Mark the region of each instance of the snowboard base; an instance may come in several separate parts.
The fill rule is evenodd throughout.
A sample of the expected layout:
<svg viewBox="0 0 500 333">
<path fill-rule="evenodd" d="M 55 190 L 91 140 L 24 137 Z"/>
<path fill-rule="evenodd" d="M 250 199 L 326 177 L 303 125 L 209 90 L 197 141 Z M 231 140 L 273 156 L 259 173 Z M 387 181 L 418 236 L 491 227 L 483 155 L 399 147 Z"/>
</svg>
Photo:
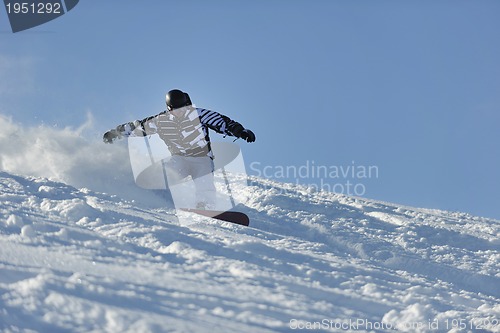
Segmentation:
<svg viewBox="0 0 500 333">
<path fill-rule="evenodd" d="M 234 211 L 224 211 L 206 210 L 198 209 L 184 208 L 180 208 L 180 210 L 193 213 L 216 219 L 223 221 L 237 224 L 247 226 L 249 226 L 249 219 L 247 215 L 243 213 Z"/>
</svg>

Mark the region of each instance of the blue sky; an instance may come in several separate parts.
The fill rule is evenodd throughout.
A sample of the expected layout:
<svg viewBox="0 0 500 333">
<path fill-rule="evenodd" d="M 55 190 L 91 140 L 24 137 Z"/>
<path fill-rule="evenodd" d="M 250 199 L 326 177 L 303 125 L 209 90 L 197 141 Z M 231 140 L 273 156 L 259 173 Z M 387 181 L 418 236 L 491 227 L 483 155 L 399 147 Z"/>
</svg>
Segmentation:
<svg viewBox="0 0 500 333">
<path fill-rule="evenodd" d="M 311 1 L 302 0 L 211 1 L 82 1 L 69 13 L 44 25 L 16 34 L 11 33 L 5 10 L 0 9 L 0 111 L 27 125 L 46 124 L 62 127 L 77 126 L 85 121 L 87 111 L 96 119 L 95 136 L 125 121 L 146 117 L 164 110 L 164 93 L 175 87 L 189 92 L 195 104 L 230 116 L 255 132 L 258 141 L 253 144 L 240 143 L 250 173 L 257 173 L 256 169 L 303 166 L 308 163 L 327 167 L 378 166 L 378 177 L 346 179 L 363 185 L 368 198 L 421 207 L 461 211 L 500 219 L 499 191 L 500 144 L 500 26 L 498 1 Z M 319 183 L 320 179 L 312 177 L 295 178 L 278 176 L 279 180 L 303 183 Z M 322 180 L 332 185 L 347 180 L 330 178 Z"/>
</svg>

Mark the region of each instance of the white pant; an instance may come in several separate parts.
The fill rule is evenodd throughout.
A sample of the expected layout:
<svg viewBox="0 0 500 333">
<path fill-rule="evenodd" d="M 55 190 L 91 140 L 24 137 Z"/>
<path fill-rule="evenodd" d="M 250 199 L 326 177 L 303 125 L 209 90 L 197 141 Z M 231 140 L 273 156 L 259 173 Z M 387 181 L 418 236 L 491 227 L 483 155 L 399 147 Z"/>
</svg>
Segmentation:
<svg viewBox="0 0 500 333">
<path fill-rule="evenodd" d="M 178 206 L 176 202 L 183 202 L 186 196 L 190 194 L 180 189 L 184 179 L 191 175 L 195 188 L 195 204 L 202 203 L 209 207 L 215 207 L 216 189 L 214 183 L 214 175 L 213 177 L 214 165 L 212 160 L 209 156 L 197 157 L 193 157 L 173 155 L 169 158 L 163 160 L 163 166 L 167 177 L 168 185 L 174 199 L 174 204 Z M 184 203 L 180 204 L 186 206 Z"/>
</svg>

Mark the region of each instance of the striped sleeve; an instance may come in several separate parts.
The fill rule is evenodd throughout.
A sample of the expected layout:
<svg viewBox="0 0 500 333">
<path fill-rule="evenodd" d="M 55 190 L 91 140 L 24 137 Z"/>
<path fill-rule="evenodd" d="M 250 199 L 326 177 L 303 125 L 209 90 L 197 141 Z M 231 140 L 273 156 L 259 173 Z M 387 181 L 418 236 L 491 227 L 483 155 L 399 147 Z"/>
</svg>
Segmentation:
<svg viewBox="0 0 500 333">
<path fill-rule="evenodd" d="M 157 133 L 157 128 L 156 123 L 158 115 L 154 115 L 156 116 L 151 116 L 146 118 L 142 120 L 137 120 L 123 124 L 117 126 L 116 130 L 122 135 L 128 137 L 141 137 Z"/>
<path fill-rule="evenodd" d="M 231 136 L 234 136 L 233 131 L 235 127 L 241 126 L 240 124 L 232 120 L 228 117 L 220 114 L 214 111 L 209 110 L 205 109 L 198 109 L 198 111 L 201 123 L 205 125 L 211 129 L 219 133 Z"/>
</svg>

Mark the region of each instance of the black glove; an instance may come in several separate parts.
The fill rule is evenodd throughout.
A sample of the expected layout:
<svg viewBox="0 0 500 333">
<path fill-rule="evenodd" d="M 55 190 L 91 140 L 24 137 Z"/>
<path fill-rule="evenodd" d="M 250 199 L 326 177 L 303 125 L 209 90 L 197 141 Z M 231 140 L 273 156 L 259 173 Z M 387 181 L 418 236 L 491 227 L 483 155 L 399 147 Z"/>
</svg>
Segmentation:
<svg viewBox="0 0 500 333">
<path fill-rule="evenodd" d="M 230 125 L 229 130 L 232 134 L 234 136 L 238 138 L 240 138 L 243 131 L 244 131 L 244 127 L 240 124 L 235 122 L 235 123 Z"/>
<path fill-rule="evenodd" d="M 121 136 L 119 132 L 116 130 L 114 129 L 107 132 L 103 135 L 103 139 L 104 143 L 113 143 L 113 142 L 116 138 L 120 138 Z"/>
<path fill-rule="evenodd" d="M 241 132 L 240 137 L 241 138 L 245 140 L 249 143 L 254 142 L 256 139 L 255 135 L 252 131 L 248 129 L 245 129 Z"/>
</svg>

